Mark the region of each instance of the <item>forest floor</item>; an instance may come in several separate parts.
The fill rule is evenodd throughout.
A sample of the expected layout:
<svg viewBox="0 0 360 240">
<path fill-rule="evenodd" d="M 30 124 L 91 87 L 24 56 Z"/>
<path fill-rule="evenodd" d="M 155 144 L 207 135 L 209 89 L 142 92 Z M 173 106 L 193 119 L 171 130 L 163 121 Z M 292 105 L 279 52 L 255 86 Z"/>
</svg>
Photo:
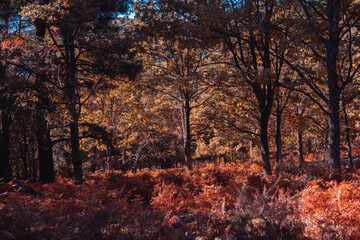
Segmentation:
<svg viewBox="0 0 360 240">
<path fill-rule="evenodd" d="M 256 162 L 244 162 L 215 165 L 205 164 L 189 172 L 181 168 L 162 170 L 144 170 L 135 174 L 129 173 L 124 174 L 116 171 L 104 173 L 85 173 L 85 183 L 79 186 L 75 185 L 72 179 L 59 177 L 54 183 L 44 184 L 21 181 L 0 184 L 0 239 L 172 239 L 331 239 L 360 239 L 360 168 L 344 169 L 341 180 L 335 181 L 329 175 L 328 163 L 313 160 L 320 156 L 307 156 L 307 162 L 300 168 L 295 161 L 287 161 L 273 176 L 265 177 L 262 173 L 262 167 Z"/>
</svg>

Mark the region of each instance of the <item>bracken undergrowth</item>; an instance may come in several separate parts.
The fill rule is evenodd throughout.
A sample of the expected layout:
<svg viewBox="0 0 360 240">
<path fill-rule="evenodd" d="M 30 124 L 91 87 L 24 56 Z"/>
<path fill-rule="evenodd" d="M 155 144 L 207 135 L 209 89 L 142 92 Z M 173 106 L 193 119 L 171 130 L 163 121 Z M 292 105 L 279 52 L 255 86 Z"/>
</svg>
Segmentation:
<svg viewBox="0 0 360 240">
<path fill-rule="evenodd" d="M 328 169 L 323 162 L 307 162 L 300 171 L 295 162 L 287 162 L 272 177 L 265 177 L 259 164 L 252 162 L 232 164 L 206 164 L 191 171 L 180 168 L 165 170 L 145 170 L 133 174 L 114 171 L 106 173 L 85 173 L 85 184 L 76 187 L 72 179 L 58 177 L 55 183 L 44 184 L 21 181 L 0 184 L 0 239 L 194 239 L 200 235 L 212 240 L 217 237 L 221 239 L 360 239 L 359 221 L 360 217 L 360 184 L 357 169 L 343 173 L 343 180 L 336 182 L 327 175 Z M 35 193 L 21 192 L 19 185 L 33 188 Z"/>
</svg>

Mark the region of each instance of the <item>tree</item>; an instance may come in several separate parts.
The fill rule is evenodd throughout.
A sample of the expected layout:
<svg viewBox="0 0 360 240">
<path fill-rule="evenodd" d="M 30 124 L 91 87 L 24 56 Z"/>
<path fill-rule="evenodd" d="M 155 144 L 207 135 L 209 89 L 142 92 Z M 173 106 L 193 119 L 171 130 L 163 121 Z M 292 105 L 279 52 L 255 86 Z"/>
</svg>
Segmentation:
<svg viewBox="0 0 360 240">
<path fill-rule="evenodd" d="M 301 47 L 305 46 L 317 61 L 320 68 L 324 68 L 326 75 L 326 88 L 322 86 L 322 77 L 317 76 L 312 70 L 313 65 L 308 65 L 308 62 L 303 62 L 307 65 L 295 63 L 293 59 L 285 60 L 299 75 L 315 96 L 325 103 L 326 107 L 320 106 L 320 101 L 318 104 L 329 116 L 330 167 L 330 171 L 335 174 L 340 173 L 341 169 L 340 148 L 340 97 L 345 88 L 354 78 L 358 72 L 360 65 L 355 65 L 354 58 L 357 53 L 356 44 L 358 36 L 359 4 L 357 1 L 352 1 L 330 0 L 325 2 L 321 1 L 307 1 L 297 0 L 293 5 L 298 9 L 299 23 L 298 25 L 302 30 L 298 36 L 301 40 Z"/>
<path fill-rule="evenodd" d="M 54 181 L 55 177 L 54 165 L 53 158 L 53 150 L 52 152 L 53 144 L 51 139 L 50 130 L 50 125 L 46 119 L 51 103 L 48 89 L 45 84 L 52 77 L 46 72 L 49 72 L 49 65 L 47 65 L 47 61 L 38 61 L 36 68 L 34 89 L 35 91 L 35 95 L 37 100 L 35 106 L 35 122 L 36 136 L 38 147 L 39 175 L 39 180 L 45 182 L 50 182 Z M 41 42 L 44 41 L 47 25 L 46 21 L 40 18 L 36 18 L 34 23 L 36 28 L 36 33 L 37 41 Z M 42 52 L 44 53 L 46 60 L 46 53 Z"/>
<path fill-rule="evenodd" d="M 193 126 L 192 115 L 194 110 L 200 107 L 214 95 L 213 91 L 220 81 L 224 79 L 225 75 L 221 75 L 214 67 L 216 59 L 220 58 L 219 53 L 195 41 L 189 41 L 185 38 L 178 36 L 169 40 L 157 41 L 152 37 L 144 49 L 144 51 L 150 58 L 149 68 L 143 76 L 144 84 L 146 87 L 159 92 L 164 100 L 168 99 L 175 102 L 176 106 L 180 109 L 182 135 L 183 143 L 184 161 L 187 169 L 193 169 L 193 137 L 192 124 Z"/>
<path fill-rule="evenodd" d="M 4 46 L 2 43 L 0 51 L 0 106 L 1 120 L 0 143 L 0 180 L 10 181 L 12 177 L 12 169 L 10 163 L 10 135 L 11 113 L 11 108 L 15 101 L 15 89 L 17 84 L 16 81 L 12 81 L 11 77 L 8 71 L 8 67 L 6 63 L 6 57 L 7 55 L 5 51 L 3 51 Z M 12 1 L 4 1 L 0 3 L 0 38 L 1 42 L 8 40 L 9 36 L 9 22 L 13 16 L 16 11 L 17 5 L 13 4 Z"/>
<path fill-rule="evenodd" d="M 59 52 L 58 59 L 58 71 L 57 78 L 61 80 L 61 85 L 62 97 L 66 103 L 66 107 L 69 114 L 68 125 L 70 129 L 70 140 L 72 161 L 76 183 L 80 185 L 83 181 L 82 172 L 82 159 L 80 147 L 79 132 L 79 122 L 82 106 L 88 98 L 87 94 L 81 95 L 87 88 L 91 95 L 95 91 L 98 84 L 104 79 L 105 75 L 118 74 L 127 74 L 133 77 L 138 68 L 138 64 L 133 64 L 126 62 L 135 56 L 129 52 L 125 41 L 119 37 L 119 33 L 115 19 L 116 15 L 127 10 L 127 1 L 97 1 L 85 2 L 80 0 L 78 1 L 52 1 L 47 4 L 31 4 L 23 9 L 23 16 L 27 16 L 35 19 L 40 17 L 46 19 L 47 30 L 54 46 Z M 115 59 L 117 64 L 110 65 L 106 56 L 111 56 Z M 107 41 L 114 38 L 114 41 Z M 121 42 L 125 45 L 120 46 Z"/>
</svg>

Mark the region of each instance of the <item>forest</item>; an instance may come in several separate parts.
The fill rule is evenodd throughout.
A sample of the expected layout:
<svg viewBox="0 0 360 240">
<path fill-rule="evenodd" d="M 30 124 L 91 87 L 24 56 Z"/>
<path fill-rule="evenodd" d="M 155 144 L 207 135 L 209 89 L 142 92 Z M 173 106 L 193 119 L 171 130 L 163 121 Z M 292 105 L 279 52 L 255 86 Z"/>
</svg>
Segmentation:
<svg viewBox="0 0 360 240">
<path fill-rule="evenodd" d="M 360 239 L 360 0 L 78 0 L 0 0 L 0 240 L 117 239 L 233 240 L 238 239 L 270 240 L 274 239 Z"/>
</svg>

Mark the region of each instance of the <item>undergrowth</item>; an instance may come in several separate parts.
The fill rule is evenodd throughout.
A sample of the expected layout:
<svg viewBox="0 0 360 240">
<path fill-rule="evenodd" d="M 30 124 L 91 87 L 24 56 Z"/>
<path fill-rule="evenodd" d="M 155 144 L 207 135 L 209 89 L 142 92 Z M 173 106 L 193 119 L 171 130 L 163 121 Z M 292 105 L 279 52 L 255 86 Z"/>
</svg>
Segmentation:
<svg viewBox="0 0 360 240">
<path fill-rule="evenodd" d="M 181 168 L 165 170 L 150 170 L 124 174 L 115 171 L 107 173 L 85 173 L 86 183 L 78 187 L 69 178 L 58 178 L 55 183 L 43 184 L 20 181 L 21 184 L 31 187 L 35 190 L 33 194 L 20 191 L 14 182 L 0 184 L 0 239 L 194 239 L 200 235 L 212 240 L 217 237 L 221 239 L 359 239 L 360 189 L 357 170 L 344 174 L 344 181 L 337 183 L 327 176 L 328 169 L 320 162 L 307 162 L 301 170 L 294 170 L 294 163 L 287 163 L 271 177 L 263 177 L 261 166 L 255 163 L 245 163 L 218 165 L 208 164 L 188 172 Z"/>
</svg>

